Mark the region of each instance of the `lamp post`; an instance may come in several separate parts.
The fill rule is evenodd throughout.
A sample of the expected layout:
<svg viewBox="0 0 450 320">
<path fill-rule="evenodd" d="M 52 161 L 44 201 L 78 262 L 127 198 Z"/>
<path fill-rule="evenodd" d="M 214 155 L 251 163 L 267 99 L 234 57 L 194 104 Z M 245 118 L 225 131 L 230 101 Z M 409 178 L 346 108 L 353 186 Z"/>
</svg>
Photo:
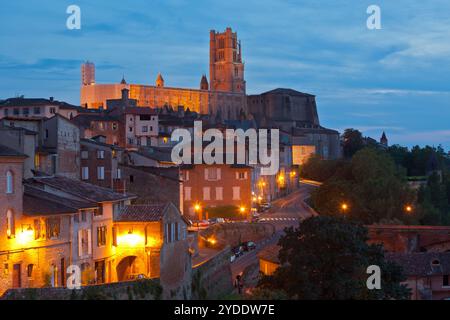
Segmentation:
<svg viewBox="0 0 450 320">
<path fill-rule="evenodd" d="M 349 205 L 347 203 L 343 202 L 340 207 L 342 213 L 346 214 L 347 213 L 349 209 Z"/>
</svg>

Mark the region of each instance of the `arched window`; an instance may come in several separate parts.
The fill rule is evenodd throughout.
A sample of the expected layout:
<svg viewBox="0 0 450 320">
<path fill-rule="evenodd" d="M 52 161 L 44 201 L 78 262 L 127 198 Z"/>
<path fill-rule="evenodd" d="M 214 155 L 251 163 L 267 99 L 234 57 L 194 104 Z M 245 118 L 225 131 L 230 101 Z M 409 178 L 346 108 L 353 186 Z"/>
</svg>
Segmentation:
<svg viewBox="0 0 450 320">
<path fill-rule="evenodd" d="M 11 171 L 7 171 L 6 176 L 6 193 L 9 194 L 13 193 L 13 175 Z"/>
<path fill-rule="evenodd" d="M 7 230 L 7 237 L 9 238 L 13 238 L 15 235 L 15 227 L 14 214 L 12 210 L 8 210 L 7 213 L 7 224 L 6 222 Z"/>
</svg>

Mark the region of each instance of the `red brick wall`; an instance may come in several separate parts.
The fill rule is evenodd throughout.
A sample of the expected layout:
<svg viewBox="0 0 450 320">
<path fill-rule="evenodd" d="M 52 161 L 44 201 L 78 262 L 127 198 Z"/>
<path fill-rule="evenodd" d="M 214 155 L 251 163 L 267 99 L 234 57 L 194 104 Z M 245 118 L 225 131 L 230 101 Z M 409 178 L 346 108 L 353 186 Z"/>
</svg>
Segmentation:
<svg viewBox="0 0 450 320">
<path fill-rule="evenodd" d="M 203 208 L 225 206 L 232 205 L 238 207 L 244 206 L 247 216 L 250 212 L 251 204 L 251 168 L 235 168 L 229 165 L 196 165 L 189 169 L 182 169 L 183 180 L 184 204 L 183 208 L 184 212 L 193 218 L 198 218 L 198 216 L 194 211 L 194 206 L 198 203 Z M 220 169 L 220 179 L 213 181 L 205 179 L 205 168 Z M 233 187 L 240 187 L 240 200 L 233 199 Z M 222 200 L 216 200 L 216 187 L 222 187 Z M 204 199 L 204 188 L 209 186 L 210 194 L 210 200 Z M 237 172 L 246 175 L 246 179 L 241 180 L 236 178 Z M 191 188 L 191 199 L 186 199 L 186 188 Z"/>
</svg>

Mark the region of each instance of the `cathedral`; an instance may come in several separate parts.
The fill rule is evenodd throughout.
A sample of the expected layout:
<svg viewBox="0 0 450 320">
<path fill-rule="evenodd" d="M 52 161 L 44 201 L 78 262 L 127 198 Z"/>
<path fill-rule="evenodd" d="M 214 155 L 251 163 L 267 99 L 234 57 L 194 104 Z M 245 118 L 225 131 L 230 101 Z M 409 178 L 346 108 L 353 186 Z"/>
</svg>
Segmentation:
<svg viewBox="0 0 450 320">
<path fill-rule="evenodd" d="M 129 84 L 123 78 L 120 83 L 112 84 L 95 84 L 95 67 L 93 63 L 87 62 L 82 65 L 81 105 L 87 108 L 107 108 L 107 100 L 122 98 L 122 89 L 127 89 L 129 93 L 129 98 L 135 100 L 137 106 L 157 108 L 169 106 L 175 109 L 181 106 L 192 111 L 209 116 L 217 123 L 227 123 L 242 126 L 241 120 L 250 120 L 251 126 L 278 128 L 290 136 L 290 144 L 295 145 L 305 146 L 326 159 L 334 159 L 340 157 L 339 132 L 321 126 L 317 110 L 315 96 L 290 89 L 280 88 L 256 95 L 246 95 L 246 85 L 241 43 L 238 39 L 237 33 L 228 28 L 223 33 L 210 30 L 210 47 L 209 82 L 206 75 L 201 75 L 198 89 L 167 87 L 161 72 L 157 75 L 154 85 L 136 84 Z"/>
<path fill-rule="evenodd" d="M 112 84 L 96 84 L 95 79 L 95 65 L 89 61 L 83 64 L 81 70 L 82 81 L 80 95 L 80 102 L 82 106 L 89 108 L 106 108 L 106 99 L 121 99 L 121 90 L 125 88 L 129 90 L 130 98 L 137 100 L 137 106 L 159 107 L 168 106 L 175 108 L 182 106 L 187 109 L 203 114 L 208 114 L 215 117 L 219 116 L 224 120 L 239 119 L 240 115 L 246 112 L 246 83 L 244 79 L 244 64 L 242 60 L 241 44 L 237 37 L 237 33 L 233 32 L 231 28 L 227 28 L 225 32 L 219 33 L 213 30 L 210 31 L 210 82 L 204 74 L 200 81 L 198 89 L 167 87 L 165 84 L 163 76 L 159 73 L 156 78 L 154 85 L 128 84 L 123 78 L 120 83 Z"/>
</svg>

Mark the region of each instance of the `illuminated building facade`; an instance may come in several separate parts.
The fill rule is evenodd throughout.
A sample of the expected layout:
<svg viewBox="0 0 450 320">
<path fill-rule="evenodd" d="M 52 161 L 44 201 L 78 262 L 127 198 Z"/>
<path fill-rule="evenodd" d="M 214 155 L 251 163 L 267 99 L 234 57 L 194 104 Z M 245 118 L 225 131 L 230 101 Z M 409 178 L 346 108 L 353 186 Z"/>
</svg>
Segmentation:
<svg viewBox="0 0 450 320">
<path fill-rule="evenodd" d="M 130 98 L 136 100 L 138 106 L 146 106 L 154 108 L 168 105 L 174 107 L 182 106 L 186 109 L 203 114 L 209 114 L 227 119 L 239 119 L 240 115 L 245 112 L 247 99 L 245 92 L 244 67 L 242 59 L 241 45 L 237 38 L 237 34 L 232 32 L 231 28 L 227 28 L 224 33 L 217 33 L 213 29 L 210 33 L 210 73 L 211 85 L 209 85 L 205 75 L 201 77 L 199 89 L 169 87 L 161 74 L 158 74 L 154 85 L 134 84 L 128 84 L 123 78 L 120 83 L 112 84 L 96 84 L 94 76 L 95 72 L 93 63 L 88 62 L 82 65 L 82 83 L 80 93 L 80 105 L 88 108 L 107 108 L 107 100 L 120 99 L 124 88 L 128 89 Z"/>
</svg>

